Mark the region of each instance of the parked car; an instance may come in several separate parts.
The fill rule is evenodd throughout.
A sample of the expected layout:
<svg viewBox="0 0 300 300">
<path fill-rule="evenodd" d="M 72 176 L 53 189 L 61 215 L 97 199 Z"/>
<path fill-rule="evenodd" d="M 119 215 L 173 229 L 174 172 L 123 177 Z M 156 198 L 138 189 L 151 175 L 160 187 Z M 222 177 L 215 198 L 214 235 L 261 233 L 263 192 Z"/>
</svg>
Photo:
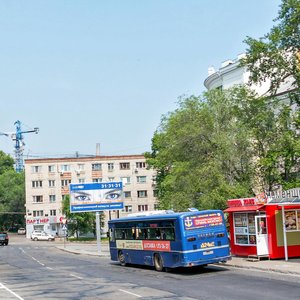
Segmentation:
<svg viewBox="0 0 300 300">
<path fill-rule="evenodd" d="M 26 229 L 24 228 L 19 228 L 17 232 L 19 236 L 20 235 L 25 235 L 26 233 Z"/>
<path fill-rule="evenodd" d="M 31 233 L 33 234 L 38 233 L 42 233 L 46 231 L 41 230 L 35 230 Z"/>
<path fill-rule="evenodd" d="M 35 231 L 31 234 L 31 240 L 36 241 L 54 241 L 55 239 L 55 237 L 54 236 L 49 234 L 45 232 L 41 232 Z"/>
<path fill-rule="evenodd" d="M 0 232 L 0 244 L 2 245 L 6 245 L 7 247 L 9 240 L 9 238 L 7 233 L 5 232 Z"/>
</svg>

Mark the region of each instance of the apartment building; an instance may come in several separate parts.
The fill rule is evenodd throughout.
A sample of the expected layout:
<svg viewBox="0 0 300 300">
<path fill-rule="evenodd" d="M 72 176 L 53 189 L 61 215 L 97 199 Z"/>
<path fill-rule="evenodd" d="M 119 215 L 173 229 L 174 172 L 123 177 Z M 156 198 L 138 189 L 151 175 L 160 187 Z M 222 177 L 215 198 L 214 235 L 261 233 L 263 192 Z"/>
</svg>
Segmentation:
<svg viewBox="0 0 300 300">
<path fill-rule="evenodd" d="M 64 217 L 62 210 L 62 201 L 65 196 L 69 194 L 69 183 L 75 183 L 116 182 L 123 182 L 123 191 L 124 209 L 120 211 L 104 211 L 105 214 L 104 231 L 107 232 L 107 220 L 115 218 L 125 216 L 131 213 L 157 209 L 157 200 L 155 196 L 155 178 L 156 172 L 152 169 L 147 168 L 145 157 L 142 155 L 125 155 L 121 156 L 96 156 L 86 157 L 64 158 L 28 159 L 25 162 L 26 214 L 26 221 L 27 237 L 29 238 L 33 230 L 43 230 L 51 234 L 62 234 L 62 221 Z"/>
</svg>

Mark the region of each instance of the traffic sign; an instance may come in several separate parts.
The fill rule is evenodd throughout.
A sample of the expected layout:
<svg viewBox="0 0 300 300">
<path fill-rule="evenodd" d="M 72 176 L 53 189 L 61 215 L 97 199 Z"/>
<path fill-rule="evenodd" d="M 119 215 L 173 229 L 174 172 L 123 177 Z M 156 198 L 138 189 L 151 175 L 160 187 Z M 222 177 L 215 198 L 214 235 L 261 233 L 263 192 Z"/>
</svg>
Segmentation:
<svg viewBox="0 0 300 300">
<path fill-rule="evenodd" d="M 65 224 L 62 225 L 62 230 L 66 231 L 67 229 L 67 225 Z"/>
<path fill-rule="evenodd" d="M 60 221 L 60 223 L 65 224 L 66 224 L 67 219 L 65 217 L 61 216 L 59 219 Z"/>
</svg>

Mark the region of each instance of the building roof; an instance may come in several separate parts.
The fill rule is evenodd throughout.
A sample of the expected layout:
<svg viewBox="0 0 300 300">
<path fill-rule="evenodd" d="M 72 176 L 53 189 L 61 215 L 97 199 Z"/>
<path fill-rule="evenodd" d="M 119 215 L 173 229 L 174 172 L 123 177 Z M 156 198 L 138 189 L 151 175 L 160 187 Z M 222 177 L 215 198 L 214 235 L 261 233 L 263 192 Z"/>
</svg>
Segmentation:
<svg viewBox="0 0 300 300">
<path fill-rule="evenodd" d="M 261 208 L 265 206 L 263 203 L 262 205 L 240 206 L 234 207 L 230 207 L 224 210 L 224 212 L 228 213 L 229 212 L 240 212 L 245 211 L 243 212 L 250 211 L 257 211 L 261 209 Z"/>
<path fill-rule="evenodd" d="M 296 197 L 288 197 L 290 198 L 284 197 L 274 198 L 267 203 L 270 204 L 300 204 L 300 197 L 298 196 Z"/>
<path fill-rule="evenodd" d="M 77 157 L 57 158 L 41 158 L 29 159 L 25 159 L 25 164 L 48 163 L 47 162 L 51 163 L 52 162 L 76 162 L 81 161 L 79 162 L 86 161 L 101 161 L 122 160 L 143 159 L 146 157 L 142 154 L 136 154 L 134 155 L 125 155 L 105 156 L 91 156 Z"/>
</svg>

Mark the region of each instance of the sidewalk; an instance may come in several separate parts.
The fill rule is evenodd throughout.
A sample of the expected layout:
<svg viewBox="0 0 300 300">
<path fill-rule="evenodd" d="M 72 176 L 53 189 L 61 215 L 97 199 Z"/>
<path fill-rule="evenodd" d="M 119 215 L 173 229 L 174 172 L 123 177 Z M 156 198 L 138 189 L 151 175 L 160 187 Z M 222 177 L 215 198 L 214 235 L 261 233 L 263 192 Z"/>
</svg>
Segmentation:
<svg viewBox="0 0 300 300">
<path fill-rule="evenodd" d="M 65 245 L 63 244 L 56 245 L 56 249 L 57 248 L 64 251 L 69 252 L 76 254 L 84 254 L 88 255 L 110 257 L 109 247 L 108 242 L 101 242 L 101 247 L 100 252 L 97 245 L 97 243 L 77 242 L 66 242 Z"/>
<path fill-rule="evenodd" d="M 257 261 L 249 261 L 245 258 L 241 257 L 232 257 L 232 260 L 220 265 L 227 266 L 252 270 L 258 270 L 262 271 L 280 273 L 287 274 L 296 275 L 300 276 L 300 258 L 295 259 L 295 258 L 285 261 L 284 259 L 278 260 L 272 260 L 264 259 Z M 61 250 L 77 254 L 82 254 L 98 256 L 103 257 L 110 257 L 108 242 L 102 242 L 100 253 L 96 243 L 83 243 L 67 242 L 65 245 L 61 244 L 55 246 Z"/>
</svg>

